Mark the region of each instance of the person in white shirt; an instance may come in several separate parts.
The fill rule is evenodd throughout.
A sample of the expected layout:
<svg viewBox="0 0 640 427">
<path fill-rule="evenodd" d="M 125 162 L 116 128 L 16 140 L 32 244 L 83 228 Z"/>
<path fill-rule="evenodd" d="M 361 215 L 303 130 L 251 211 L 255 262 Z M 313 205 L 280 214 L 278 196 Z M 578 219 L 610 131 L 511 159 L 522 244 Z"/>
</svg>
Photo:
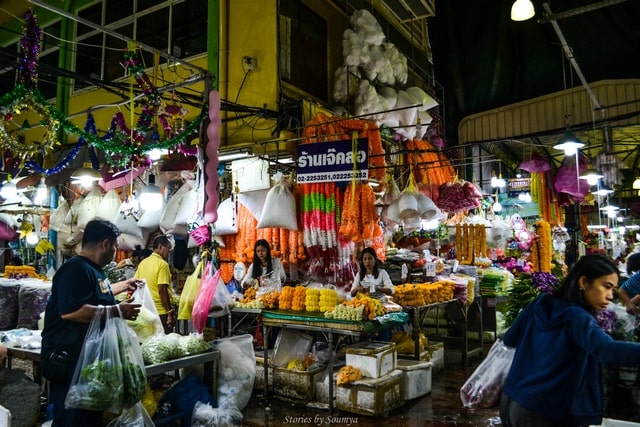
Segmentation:
<svg viewBox="0 0 640 427">
<path fill-rule="evenodd" d="M 355 297 L 357 293 L 368 294 L 371 298 L 381 299 L 386 295 L 392 295 L 396 292 L 393 284 L 387 272 L 379 267 L 380 262 L 374 249 L 370 247 L 365 247 L 360 254 L 359 271 L 354 280 L 350 293 L 351 297 Z"/>
<path fill-rule="evenodd" d="M 254 248 L 254 258 L 252 263 L 249 267 L 241 283 L 243 290 L 255 284 L 262 285 L 260 278 L 267 278 L 271 280 L 278 280 L 281 286 L 286 280 L 286 274 L 281 261 L 277 258 L 272 257 L 269 243 L 265 239 L 260 239 L 256 241 Z"/>
</svg>

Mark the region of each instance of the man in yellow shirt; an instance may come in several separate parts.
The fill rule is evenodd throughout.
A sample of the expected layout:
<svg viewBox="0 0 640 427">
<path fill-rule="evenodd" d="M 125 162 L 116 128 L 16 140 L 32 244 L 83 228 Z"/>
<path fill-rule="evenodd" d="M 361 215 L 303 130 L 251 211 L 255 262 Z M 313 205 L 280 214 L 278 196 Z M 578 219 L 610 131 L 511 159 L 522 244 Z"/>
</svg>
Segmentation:
<svg viewBox="0 0 640 427">
<path fill-rule="evenodd" d="M 171 275 L 169 265 L 167 261 L 172 248 L 171 242 L 168 237 L 163 235 L 155 238 L 153 242 L 153 253 L 148 257 L 141 261 L 135 274 L 135 278 L 140 279 L 145 279 L 148 286 L 165 331 L 167 334 L 172 332 L 176 322 L 176 316 L 171 303 L 172 290 L 170 285 L 171 281 Z"/>
</svg>

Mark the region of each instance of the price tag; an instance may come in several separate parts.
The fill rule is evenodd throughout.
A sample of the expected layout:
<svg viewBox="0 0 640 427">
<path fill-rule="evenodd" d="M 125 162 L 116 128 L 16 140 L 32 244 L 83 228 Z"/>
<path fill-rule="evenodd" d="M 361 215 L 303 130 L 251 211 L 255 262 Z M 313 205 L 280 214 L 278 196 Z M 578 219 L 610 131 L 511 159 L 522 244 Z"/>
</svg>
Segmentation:
<svg viewBox="0 0 640 427">
<path fill-rule="evenodd" d="M 427 262 L 425 265 L 425 273 L 426 277 L 434 277 L 436 274 L 436 264 L 432 262 Z"/>
</svg>

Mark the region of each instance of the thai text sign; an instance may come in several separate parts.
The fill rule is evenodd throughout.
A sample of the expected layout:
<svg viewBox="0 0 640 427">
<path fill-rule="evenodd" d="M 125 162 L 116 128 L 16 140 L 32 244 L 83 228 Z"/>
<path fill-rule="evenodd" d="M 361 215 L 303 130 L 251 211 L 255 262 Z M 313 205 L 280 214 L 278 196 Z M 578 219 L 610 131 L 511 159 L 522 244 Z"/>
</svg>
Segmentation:
<svg viewBox="0 0 640 427">
<path fill-rule="evenodd" d="M 351 140 L 333 141 L 297 145 L 297 183 L 323 182 L 336 181 L 364 180 L 368 179 L 368 138 L 359 138 L 355 145 L 355 151 Z"/>
</svg>

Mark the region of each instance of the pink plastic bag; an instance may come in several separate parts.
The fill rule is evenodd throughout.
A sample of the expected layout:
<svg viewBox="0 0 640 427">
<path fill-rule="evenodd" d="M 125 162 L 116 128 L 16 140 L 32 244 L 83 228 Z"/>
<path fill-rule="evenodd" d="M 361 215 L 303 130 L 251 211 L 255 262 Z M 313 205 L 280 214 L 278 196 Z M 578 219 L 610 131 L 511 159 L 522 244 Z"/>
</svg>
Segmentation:
<svg viewBox="0 0 640 427">
<path fill-rule="evenodd" d="M 202 277 L 199 290 L 194 303 L 192 313 L 192 319 L 193 327 L 200 333 L 202 333 L 207 321 L 208 316 L 213 297 L 220 280 L 221 271 L 217 270 L 213 272 L 214 267 L 210 260 L 205 267 L 205 272 Z"/>
</svg>

